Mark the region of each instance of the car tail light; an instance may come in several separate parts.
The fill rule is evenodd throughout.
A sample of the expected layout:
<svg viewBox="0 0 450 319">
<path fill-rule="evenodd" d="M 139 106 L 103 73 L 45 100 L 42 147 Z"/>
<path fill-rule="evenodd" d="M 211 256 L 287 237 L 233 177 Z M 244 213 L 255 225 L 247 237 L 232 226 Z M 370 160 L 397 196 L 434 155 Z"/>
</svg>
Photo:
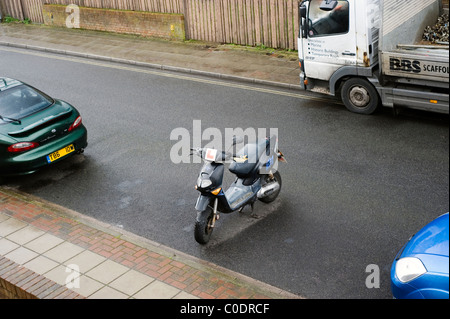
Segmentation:
<svg viewBox="0 0 450 319">
<path fill-rule="evenodd" d="M 19 142 L 8 147 L 8 152 L 13 153 L 17 153 L 24 152 L 30 150 L 39 146 L 39 144 L 34 142 Z"/>
<path fill-rule="evenodd" d="M 82 124 L 82 117 L 80 116 L 78 116 L 69 128 L 68 131 L 70 132 L 74 130 Z"/>
</svg>

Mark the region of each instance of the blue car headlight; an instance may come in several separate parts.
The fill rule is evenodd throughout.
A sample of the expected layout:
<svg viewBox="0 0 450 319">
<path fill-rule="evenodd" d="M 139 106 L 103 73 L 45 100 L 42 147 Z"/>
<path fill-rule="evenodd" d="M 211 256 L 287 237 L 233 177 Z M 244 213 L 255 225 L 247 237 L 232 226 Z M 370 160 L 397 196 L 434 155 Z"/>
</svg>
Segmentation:
<svg viewBox="0 0 450 319">
<path fill-rule="evenodd" d="M 396 266 L 395 273 L 397 277 L 402 283 L 406 283 L 411 281 L 424 274 L 428 271 L 423 264 L 420 259 L 413 257 L 406 257 L 398 260 Z"/>
</svg>

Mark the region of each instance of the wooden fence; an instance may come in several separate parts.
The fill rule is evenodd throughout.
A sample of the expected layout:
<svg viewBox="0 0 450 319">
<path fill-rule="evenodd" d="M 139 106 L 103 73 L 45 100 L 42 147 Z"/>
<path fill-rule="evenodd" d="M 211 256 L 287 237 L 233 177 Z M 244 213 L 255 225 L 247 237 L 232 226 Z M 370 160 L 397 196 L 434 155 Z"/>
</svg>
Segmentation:
<svg viewBox="0 0 450 319">
<path fill-rule="evenodd" d="M 27 18 L 34 22 L 39 23 L 43 23 L 42 8 L 42 0 L 0 0 L 0 9 L 5 15 L 9 15 L 13 17 L 18 19 L 23 20 Z"/>
<path fill-rule="evenodd" d="M 186 39 L 190 39 L 222 43 L 232 43 L 241 45 L 260 46 L 288 49 L 297 49 L 298 19 L 298 0 L 1 0 L 3 4 L 4 13 L 19 19 L 29 18 L 32 22 L 43 23 L 42 10 L 42 4 L 58 4 L 65 5 L 74 4 L 86 7 L 155 12 L 185 14 Z"/>
<path fill-rule="evenodd" d="M 231 43 L 243 45 L 263 45 L 269 47 L 291 49 L 296 49 L 298 29 L 298 0 L 192 0 L 186 2 L 185 15 L 187 22 L 187 33 L 190 39 L 194 39 L 224 43 Z"/>
</svg>

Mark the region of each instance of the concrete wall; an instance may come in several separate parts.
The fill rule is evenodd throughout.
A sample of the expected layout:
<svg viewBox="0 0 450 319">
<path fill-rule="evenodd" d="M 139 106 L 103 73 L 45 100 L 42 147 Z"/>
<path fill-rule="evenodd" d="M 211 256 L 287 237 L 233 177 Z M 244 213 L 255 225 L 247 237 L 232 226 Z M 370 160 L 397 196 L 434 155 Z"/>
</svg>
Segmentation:
<svg viewBox="0 0 450 319">
<path fill-rule="evenodd" d="M 178 14 L 155 13 L 135 11 L 79 7 L 80 21 L 80 28 L 84 29 L 113 32 L 131 34 L 175 40 L 184 40 L 185 36 L 184 15 Z M 43 10 L 44 24 L 51 26 L 67 27 L 66 20 L 69 15 L 66 11 L 67 6 L 59 5 L 44 5 Z"/>
</svg>

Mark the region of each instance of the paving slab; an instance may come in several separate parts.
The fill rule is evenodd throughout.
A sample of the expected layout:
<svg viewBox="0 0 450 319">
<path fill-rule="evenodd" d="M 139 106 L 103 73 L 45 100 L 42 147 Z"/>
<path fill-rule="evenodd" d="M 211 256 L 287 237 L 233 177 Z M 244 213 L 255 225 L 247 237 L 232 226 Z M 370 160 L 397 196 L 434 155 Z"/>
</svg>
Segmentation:
<svg viewBox="0 0 450 319">
<path fill-rule="evenodd" d="M 174 297 L 182 291 L 174 287 L 160 281 L 155 281 L 137 293 L 132 297 L 139 299 L 170 299 Z"/>
<path fill-rule="evenodd" d="M 55 247 L 63 242 L 64 242 L 64 240 L 48 233 L 45 233 L 45 234 L 39 237 L 32 241 L 25 244 L 24 246 L 36 252 L 41 254 Z"/>
<path fill-rule="evenodd" d="M 0 241 L 0 255 L 5 255 L 11 251 L 16 249 L 21 246 L 5 238 L 1 238 Z"/>
<path fill-rule="evenodd" d="M 38 253 L 24 247 L 19 247 L 15 249 L 6 254 L 5 257 L 19 264 L 24 264 L 28 262 L 38 256 Z"/>
<path fill-rule="evenodd" d="M 86 276 L 90 277 L 105 284 L 108 284 L 122 275 L 127 272 L 128 268 L 118 263 L 111 260 L 107 260 L 95 267 L 93 269 L 86 273 Z"/>
<path fill-rule="evenodd" d="M 26 244 L 27 243 L 43 235 L 45 232 L 42 231 L 32 226 L 29 225 L 5 237 L 8 239 L 20 245 Z"/>
<path fill-rule="evenodd" d="M 17 231 L 26 226 L 26 223 L 20 221 L 13 218 L 9 218 L 0 223 L 0 236 L 5 237 Z"/>
</svg>

